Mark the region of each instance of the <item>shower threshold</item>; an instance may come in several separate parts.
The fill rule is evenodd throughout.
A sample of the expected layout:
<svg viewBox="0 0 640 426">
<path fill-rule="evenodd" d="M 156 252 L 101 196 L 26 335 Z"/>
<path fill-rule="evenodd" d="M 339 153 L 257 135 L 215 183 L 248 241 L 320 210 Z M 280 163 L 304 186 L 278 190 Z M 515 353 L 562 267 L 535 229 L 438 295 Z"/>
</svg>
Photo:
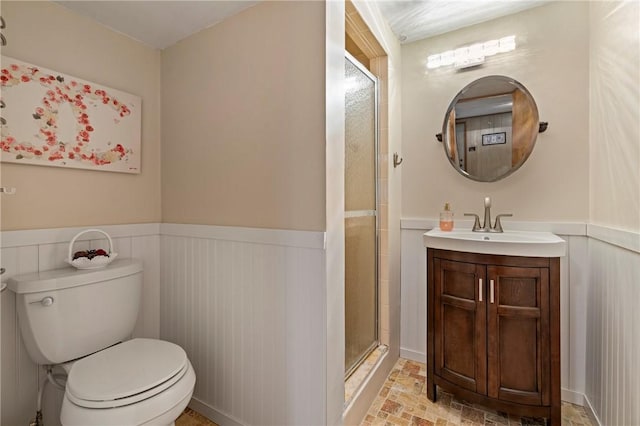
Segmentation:
<svg viewBox="0 0 640 426">
<path fill-rule="evenodd" d="M 345 380 L 345 405 L 346 407 L 366 380 L 370 373 L 382 358 L 382 357 L 388 350 L 388 345 L 380 344 L 372 350 L 367 357 L 364 358 L 355 368 L 350 371 Z"/>
</svg>

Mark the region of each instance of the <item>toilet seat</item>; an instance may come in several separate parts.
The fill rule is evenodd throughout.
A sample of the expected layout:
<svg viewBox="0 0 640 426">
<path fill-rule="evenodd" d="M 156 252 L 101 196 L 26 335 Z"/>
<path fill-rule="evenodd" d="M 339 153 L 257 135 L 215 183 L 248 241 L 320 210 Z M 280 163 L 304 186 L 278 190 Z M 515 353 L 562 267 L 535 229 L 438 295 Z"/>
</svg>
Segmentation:
<svg viewBox="0 0 640 426">
<path fill-rule="evenodd" d="M 152 397 L 166 390 L 182 379 L 189 367 L 188 359 L 183 349 L 173 343 L 151 339 L 132 339 L 81 359 L 74 363 L 69 372 L 66 388 L 67 398 L 77 406 L 88 408 L 114 408 L 133 404 Z"/>
<path fill-rule="evenodd" d="M 174 421 L 179 417 L 190 401 L 194 390 L 196 379 L 195 373 L 189 361 L 187 361 L 187 370 L 183 377 L 173 385 L 149 398 L 131 404 L 118 407 L 101 409 L 82 407 L 71 401 L 68 392 L 65 393 L 60 414 L 60 421 L 63 426 L 151 426 L 174 425 Z"/>
</svg>

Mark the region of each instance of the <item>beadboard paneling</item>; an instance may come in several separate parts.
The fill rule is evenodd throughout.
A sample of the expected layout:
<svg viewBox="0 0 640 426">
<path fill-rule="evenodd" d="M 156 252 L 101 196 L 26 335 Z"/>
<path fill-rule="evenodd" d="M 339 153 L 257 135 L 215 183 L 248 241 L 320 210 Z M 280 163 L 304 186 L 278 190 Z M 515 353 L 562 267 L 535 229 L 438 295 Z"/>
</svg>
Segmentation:
<svg viewBox="0 0 640 426">
<path fill-rule="evenodd" d="M 602 425 L 640 425 L 640 330 L 640 310 L 638 306 L 640 299 L 640 252 L 629 250 L 590 237 L 588 247 L 588 261 L 587 265 L 590 277 L 590 284 L 587 294 L 587 302 L 589 313 L 587 320 L 586 357 L 586 402 Z M 640 235 L 635 234 L 636 241 L 640 241 Z"/>
<path fill-rule="evenodd" d="M 400 357 L 411 359 L 421 362 L 426 362 L 426 338 L 427 334 L 426 313 L 427 292 L 426 287 L 426 250 L 423 244 L 422 237 L 426 230 L 402 229 L 401 234 L 401 298 Z"/>
<path fill-rule="evenodd" d="M 44 375 L 37 365 L 32 362 L 24 347 L 19 328 L 14 293 L 6 289 L 1 295 L 1 392 L 0 396 L 1 412 L 0 425 L 27 425 L 30 419 L 35 417 L 38 383 L 44 379 Z M 141 225 L 115 225 L 98 227 L 112 234 L 115 252 L 122 258 L 133 257 L 142 259 L 144 267 L 143 290 L 142 305 L 134 333 L 135 337 L 158 337 L 160 325 L 159 316 L 159 224 L 143 224 Z M 2 276 L 3 281 L 15 275 L 66 267 L 68 244 L 75 234 L 84 228 L 59 228 L 51 229 L 1 232 L 0 262 L 7 272 Z M 48 426 L 55 426 L 59 424 L 59 401 L 62 393 L 47 385 L 43 405 L 44 420 Z M 108 246 L 105 240 L 90 240 L 86 239 L 75 243 L 75 250 Z"/>
<path fill-rule="evenodd" d="M 286 232 L 271 242 L 244 242 L 241 228 L 237 242 L 227 232 L 223 239 L 216 238 L 214 233 L 206 232 L 207 237 L 194 237 L 189 225 L 172 225 L 172 235 L 161 236 L 161 338 L 177 343 L 186 350 L 198 377 L 194 394 L 195 405 L 209 417 L 220 422 L 253 425 L 325 424 L 325 348 L 324 251 L 321 244 L 318 248 L 296 247 L 296 238 L 288 246 Z M 180 227 L 184 227 L 183 236 L 178 236 Z"/>
</svg>

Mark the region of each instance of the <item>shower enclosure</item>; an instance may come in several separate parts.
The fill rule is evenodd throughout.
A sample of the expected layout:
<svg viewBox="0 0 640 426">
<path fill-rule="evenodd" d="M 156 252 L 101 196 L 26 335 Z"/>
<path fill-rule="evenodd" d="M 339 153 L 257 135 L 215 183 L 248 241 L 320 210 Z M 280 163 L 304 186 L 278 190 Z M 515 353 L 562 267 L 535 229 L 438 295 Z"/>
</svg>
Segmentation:
<svg viewBox="0 0 640 426">
<path fill-rule="evenodd" d="M 379 343 L 378 328 L 378 257 L 377 170 L 378 144 L 377 131 L 377 115 L 378 93 L 377 80 L 363 65 L 346 52 L 345 67 L 345 244 L 345 374 L 347 378 Z"/>
</svg>

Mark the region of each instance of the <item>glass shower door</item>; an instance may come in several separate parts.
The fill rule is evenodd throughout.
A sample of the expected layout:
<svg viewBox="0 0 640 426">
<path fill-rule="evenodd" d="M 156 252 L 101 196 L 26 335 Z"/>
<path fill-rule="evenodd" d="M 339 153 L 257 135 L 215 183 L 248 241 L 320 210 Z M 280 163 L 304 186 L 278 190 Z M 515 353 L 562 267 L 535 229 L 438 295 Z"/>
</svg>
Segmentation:
<svg viewBox="0 0 640 426">
<path fill-rule="evenodd" d="M 377 243 L 377 80 L 361 64 L 347 54 L 345 62 L 345 111 L 345 294 L 345 374 L 347 377 L 378 344 L 378 320 Z"/>
</svg>

